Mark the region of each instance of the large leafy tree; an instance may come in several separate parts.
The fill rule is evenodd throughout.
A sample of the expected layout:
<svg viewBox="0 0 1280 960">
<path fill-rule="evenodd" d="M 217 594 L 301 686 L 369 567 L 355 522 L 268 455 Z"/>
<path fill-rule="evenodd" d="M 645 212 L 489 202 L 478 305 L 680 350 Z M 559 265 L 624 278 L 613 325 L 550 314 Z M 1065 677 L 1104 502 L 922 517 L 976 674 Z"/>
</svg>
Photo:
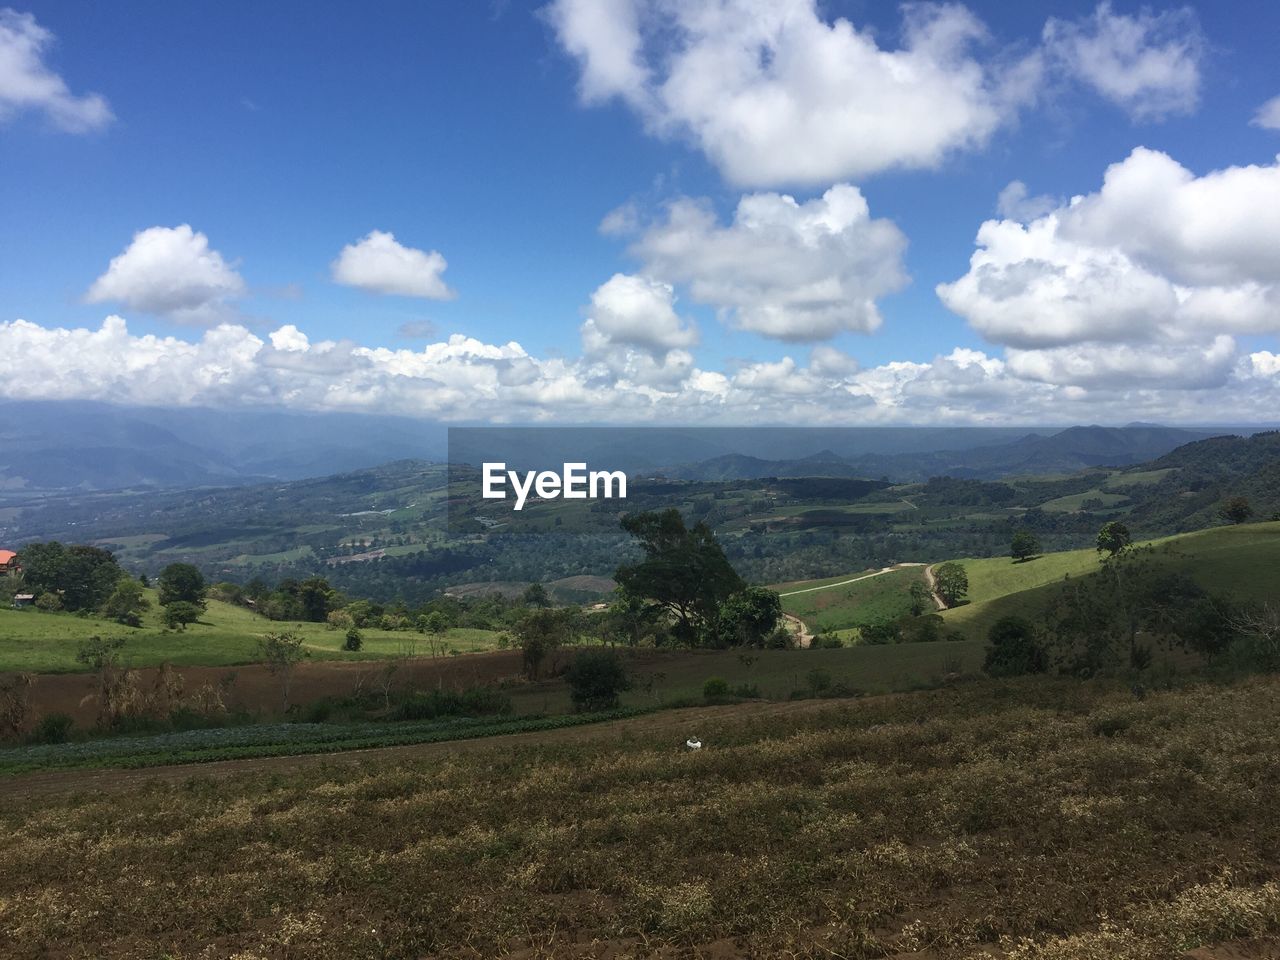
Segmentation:
<svg viewBox="0 0 1280 960">
<path fill-rule="evenodd" d="M 1007 616 L 997 620 L 988 633 L 988 643 L 983 668 L 990 676 L 1015 676 L 1045 672 L 1049 665 L 1047 654 L 1032 623 L 1019 616 Z"/>
<path fill-rule="evenodd" d="M 56 541 L 28 544 L 20 552 L 19 561 L 22 567 L 24 583 L 32 592 L 60 596 L 62 608 L 75 611 L 100 608 L 112 594 L 118 582 L 124 575 L 110 551 L 87 545 L 66 546 Z"/>
<path fill-rule="evenodd" d="M 1011 541 L 1011 555 L 1015 561 L 1026 561 L 1041 552 L 1041 545 L 1035 534 L 1027 530 L 1019 530 L 1013 534 Z"/>
<path fill-rule="evenodd" d="M 935 589 L 948 608 L 957 606 L 967 595 L 969 584 L 967 573 L 963 565 L 955 562 L 946 562 L 934 569 Z"/>
<path fill-rule="evenodd" d="M 189 563 L 173 563 L 164 568 L 159 577 L 159 598 L 162 605 L 168 605 L 175 602 L 184 602 L 193 604 L 203 609 L 205 602 L 204 596 L 206 588 L 204 577 L 196 567 Z"/>
<path fill-rule="evenodd" d="M 324 622 L 330 612 L 341 605 L 341 597 L 332 588 L 326 579 L 319 577 L 311 577 L 299 583 L 297 597 L 302 618 L 311 622 Z"/>
<path fill-rule="evenodd" d="M 672 631 L 677 641 L 690 645 L 714 641 L 715 627 L 721 604 L 728 598 L 744 589 L 745 585 L 728 560 L 710 528 L 702 522 L 689 529 L 677 509 L 626 515 L 621 522 L 622 528 L 639 540 L 645 556 L 639 563 L 620 565 L 614 578 L 626 594 L 654 601 L 667 609 L 676 621 Z"/>
<path fill-rule="evenodd" d="M 1107 553 L 1110 557 L 1114 557 L 1130 546 L 1132 542 L 1132 537 L 1127 526 L 1119 521 L 1108 521 L 1101 529 L 1096 539 L 1096 548 L 1099 553 Z"/>
<path fill-rule="evenodd" d="M 1242 524 L 1252 517 L 1254 511 L 1248 499 L 1241 496 L 1236 496 L 1228 499 L 1222 504 L 1218 512 L 1221 518 L 1232 524 Z"/>
<path fill-rule="evenodd" d="M 719 609 L 716 640 L 719 647 L 746 646 L 763 646 L 778 625 L 782 617 L 780 598 L 776 592 L 762 587 L 748 587 L 742 591 L 731 595 L 722 602 Z"/>
</svg>

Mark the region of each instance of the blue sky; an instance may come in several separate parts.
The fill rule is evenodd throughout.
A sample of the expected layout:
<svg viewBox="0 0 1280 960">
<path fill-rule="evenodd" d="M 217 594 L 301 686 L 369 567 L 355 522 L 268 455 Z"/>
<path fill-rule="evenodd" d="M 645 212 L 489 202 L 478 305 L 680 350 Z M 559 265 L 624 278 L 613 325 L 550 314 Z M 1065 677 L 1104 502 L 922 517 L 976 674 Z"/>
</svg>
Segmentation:
<svg viewBox="0 0 1280 960">
<path fill-rule="evenodd" d="M 1275 405 L 1280 272 L 1273 257 L 1242 255 L 1201 283 L 1255 297 L 1257 317 L 1244 324 L 1200 307 L 1179 318 L 1137 306 L 1120 336 L 1085 318 L 1050 336 L 1011 327 L 1007 314 L 1040 303 L 960 290 L 947 304 L 935 288 L 966 276 L 978 231 L 1011 181 L 1058 202 L 1100 191 L 1106 170 L 1145 146 L 1197 177 L 1254 165 L 1262 179 L 1239 188 L 1269 201 L 1280 135 L 1258 112 L 1280 92 L 1280 7 L 1260 1 L 1207 5 L 970 3 L 945 14 L 948 31 L 981 23 L 985 36 L 920 52 L 913 64 L 966 77 L 962 59 L 984 75 L 962 107 L 978 117 L 922 160 L 905 141 L 950 107 L 902 118 L 903 131 L 850 127 L 827 139 L 820 113 L 836 97 L 879 98 L 874 78 L 842 92 L 840 65 L 774 89 L 795 99 L 804 134 L 750 151 L 723 144 L 731 95 L 752 93 L 698 73 L 679 104 L 660 85 L 671 65 L 734 47 L 724 36 L 748 20 L 769 57 L 810 56 L 806 43 L 857 53 L 838 23 L 886 54 L 911 46 L 900 10 L 882 3 L 787 0 L 792 25 L 772 21 L 757 2 L 734 0 L 732 17 L 682 21 L 667 0 L 561 0 L 557 3 L 342 3 L 104 4 L 23 2 L 9 12 L 10 50 L 0 47 L 0 324 L 7 324 L 11 391 L 171 404 L 246 402 L 466 416 L 469 390 L 486 401 L 478 416 L 582 419 L 603 402 L 663 419 L 810 419 L 814 410 L 859 421 L 924 420 L 935 407 L 955 421 L 1012 421 L 1071 408 L 1099 420 L 1261 418 Z M 724 229 L 744 195 L 788 196 L 803 208 L 838 183 L 852 187 L 898 234 L 863 271 L 843 264 L 871 241 L 850 235 L 810 263 L 803 241 L 783 243 L 795 263 L 796 289 L 775 276 L 763 291 L 719 262 L 746 243 L 702 232 L 681 255 L 655 254 L 674 231 L 667 204 L 691 198 Z M 136 286 L 192 283 L 181 262 L 119 277 L 89 293 L 140 231 L 186 225 L 221 257 L 224 293 L 177 312 Z M 389 292 L 385 279 L 342 285 L 330 265 L 374 230 L 448 263 L 432 280 L 449 298 Z M 496 349 L 515 340 L 528 357 L 491 357 L 502 369 L 468 379 L 406 361 L 380 381 L 349 348 L 418 352 L 457 333 Z M 1144 238 L 1089 232 L 1091 250 L 1112 251 L 1185 291 L 1199 258 L 1231 258 L 1154 225 Z M 68 355 L 116 350 L 182 366 L 205 391 L 156 386 L 157 375 L 103 371 Z M 65 84 L 64 99 L 23 88 L 3 66 L 24 40 L 37 51 L 18 66 Z M 639 68 L 618 80 L 617 24 L 632 25 Z M 592 296 L 615 275 L 645 278 L 625 303 Z M 253 360 L 220 379 L 218 349 L 243 355 L 247 336 L 263 344 Z M 602 218 L 624 206 L 639 224 L 623 235 L 601 233 Z M 816 278 L 841 281 L 818 310 L 800 287 Z M 914 387 L 887 386 L 887 366 L 921 364 Z M 903 148 L 869 160 L 864 143 L 902 134 Z M 1164 359 L 1154 370 L 1115 361 L 1115 348 Z M 999 265 L 1006 280 L 1041 259 L 1025 252 Z M 599 342 L 589 347 L 581 326 L 596 310 Z M 100 329 L 109 314 L 124 318 L 128 335 Z M 426 322 L 434 336 L 405 337 L 402 326 Z M 1050 201 L 1024 210 L 1025 224 L 1055 207 Z M 208 341 L 218 324 L 243 332 Z M 320 364 L 314 346 L 336 340 Z M 824 155 L 819 172 L 800 160 Z M 285 382 L 286 366 L 307 382 Z"/>
</svg>

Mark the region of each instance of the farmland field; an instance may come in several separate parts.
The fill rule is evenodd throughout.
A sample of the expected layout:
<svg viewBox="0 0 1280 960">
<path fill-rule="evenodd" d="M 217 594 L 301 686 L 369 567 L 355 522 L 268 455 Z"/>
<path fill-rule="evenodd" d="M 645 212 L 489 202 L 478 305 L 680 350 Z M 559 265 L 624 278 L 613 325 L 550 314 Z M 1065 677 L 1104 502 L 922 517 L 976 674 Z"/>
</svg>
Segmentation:
<svg viewBox="0 0 1280 960">
<path fill-rule="evenodd" d="M 1048 512 L 1067 512 L 1080 511 L 1086 501 L 1098 501 L 1104 509 L 1125 503 L 1128 499 L 1127 495 L 1108 492 L 1101 489 L 1092 489 L 1083 492 L 1061 497 L 1048 501 L 1041 505 L 1042 509 Z"/>
<path fill-rule="evenodd" d="M 826 628 L 839 630 L 884 620 L 891 620 L 909 613 L 911 609 L 910 583 L 924 578 L 923 566 L 902 567 L 876 576 L 876 570 L 814 581 L 789 583 L 776 588 L 783 594 L 782 603 L 784 612 L 800 618 L 813 632 Z"/>
<path fill-rule="evenodd" d="M 245 762 L 210 777 L 87 779 L 28 797 L 18 779 L 0 782 L 6 798 L 0 821 L 0 953 L 11 958 L 380 958 L 538 956 L 870 957 L 1165 960 L 1219 944 L 1195 957 L 1274 957 L 1280 928 L 1280 825 L 1270 807 L 1280 784 L 1280 683 L 1269 679 L 1158 692 L 1136 701 L 1125 685 L 1042 680 L 971 683 L 931 692 L 833 703 L 761 704 L 670 714 L 502 741 L 438 745 L 320 763 Z M 694 732 L 706 746 L 695 754 L 678 746 Z"/>
</svg>

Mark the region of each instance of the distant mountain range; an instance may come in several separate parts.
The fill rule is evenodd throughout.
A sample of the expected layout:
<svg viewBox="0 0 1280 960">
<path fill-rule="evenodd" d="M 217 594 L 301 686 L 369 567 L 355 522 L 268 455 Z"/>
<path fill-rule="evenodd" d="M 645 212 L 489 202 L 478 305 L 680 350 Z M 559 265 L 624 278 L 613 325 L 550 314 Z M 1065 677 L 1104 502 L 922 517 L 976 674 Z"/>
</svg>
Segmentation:
<svg viewBox="0 0 1280 960">
<path fill-rule="evenodd" d="M 995 479 L 1010 476 L 1068 474 L 1099 466 L 1123 467 L 1155 459 L 1185 444 L 1215 436 L 1214 432 L 1136 424 L 1124 427 L 1079 426 L 1046 435 L 1031 432 L 1010 442 L 960 449 L 885 454 L 873 453 L 843 457 L 828 449 L 803 458 L 769 460 L 737 454 L 724 455 L 661 470 L 664 475 L 675 479 L 718 480 L 811 476 L 888 478 L 897 482 L 921 480 L 944 475 L 960 478 Z"/>
<path fill-rule="evenodd" d="M 405 418 L 343 414 L 309 414 L 284 412 L 132 408 L 77 401 L 73 402 L 0 402 L 0 495 L 37 491 L 78 490 L 82 491 L 232 485 L 272 479 L 294 480 L 333 474 L 406 458 L 442 460 L 446 452 L 444 427 Z"/>
<path fill-rule="evenodd" d="M 1123 466 L 1159 457 L 1180 445 L 1224 432 L 1135 424 L 1120 428 L 840 427 L 492 427 L 448 429 L 445 425 L 399 417 L 337 413 L 134 408 L 78 401 L 0 402 L 0 499 L 14 501 L 36 493 L 220 486 L 327 476 L 404 459 L 472 463 L 503 460 L 516 469 L 544 469 L 579 460 L 641 476 L 658 475 L 684 479 L 719 480 L 810 476 L 888 478 L 899 482 L 943 474 L 986 479 L 1021 474 L 1067 473 L 1098 465 Z"/>
</svg>

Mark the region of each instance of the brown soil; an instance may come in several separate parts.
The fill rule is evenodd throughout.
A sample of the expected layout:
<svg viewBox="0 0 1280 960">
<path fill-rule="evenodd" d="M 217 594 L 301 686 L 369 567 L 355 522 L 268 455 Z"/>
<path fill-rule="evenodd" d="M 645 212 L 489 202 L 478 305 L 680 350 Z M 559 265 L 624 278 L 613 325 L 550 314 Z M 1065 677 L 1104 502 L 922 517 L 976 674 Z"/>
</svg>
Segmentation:
<svg viewBox="0 0 1280 960">
<path fill-rule="evenodd" d="M 500 651 L 455 657 L 359 661 L 314 661 L 297 664 L 291 683 L 290 703 L 304 705 L 326 697 L 350 695 L 362 679 L 366 689 L 375 689 L 388 666 L 396 662 L 395 685 L 429 689 L 438 685 L 450 688 L 473 686 L 520 678 L 521 663 L 519 651 Z M 181 678 L 184 692 L 190 695 L 206 684 L 217 687 L 224 678 L 235 676 L 224 698 L 229 709 L 260 713 L 279 713 L 281 702 L 280 684 L 261 663 L 231 667 L 178 667 L 173 669 Z M 38 674 L 32 693 L 32 706 L 39 715 L 66 713 L 81 727 L 92 725 L 96 717 L 95 679 L 92 674 Z M 153 684 L 158 668 L 139 668 L 144 687 Z"/>
<path fill-rule="evenodd" d="M 180 783 L 193 778 L 211 777 L 216 778 L 258 773 L 285 774 L 305 769 L 349 763 L 380 764 L 425 758 L 445 754 L 549 743 L 617 740 L 623 737 L 669 733 L 676 746 L 691 734 L 703 731 L 708 723 L 834 708 L 830 700 L 787 702 L 757 701 L 743 704 L 675 709 L 633 718 L 583 726 L 472 739 L 332 753 L 187 764 L 135 770 L 119 769 L 64 770 L 26 774 L 0 779 L 0 797 L 36 797 L 84 792 L 123 791 L 148 783 Z M 704 745 L 713 748 L 714 742 L 704 737 Z"/>
</svg>

